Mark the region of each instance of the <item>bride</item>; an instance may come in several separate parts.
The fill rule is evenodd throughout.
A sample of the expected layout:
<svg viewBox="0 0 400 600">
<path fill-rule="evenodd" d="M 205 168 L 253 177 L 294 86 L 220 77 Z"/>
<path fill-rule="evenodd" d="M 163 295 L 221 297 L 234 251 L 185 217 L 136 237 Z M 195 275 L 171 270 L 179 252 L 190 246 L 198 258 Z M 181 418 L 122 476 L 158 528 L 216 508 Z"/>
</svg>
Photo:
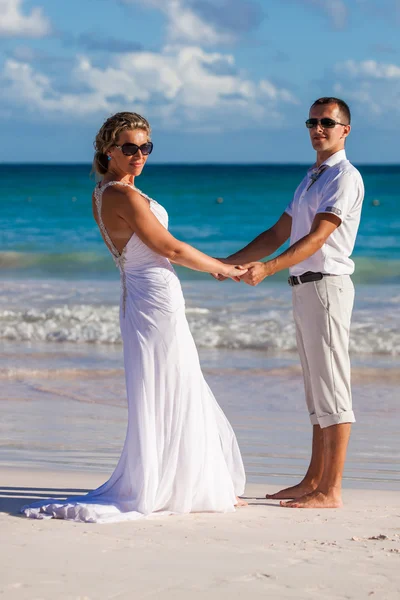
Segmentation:
<svg viewBox="0 0 400 600">
<path fill-rule="evenodd" d="M 242 267 L 223 264 L 173 237 L 168 231 L 168 214 L 162 206 L 135 187 L 135 178 L 140 175 L 153 148 L 150 126 L 146 119 L 135 113 L 122 112 L 107 119 L 96 136 L 95 145 L 94 170 L 103 178 L 93 191 L 93 213 L 104 240 L 121 273 L 120 324 L 123 342 L 125 375 L 128 403 L 128 426 L 123 450 L 115 471 L 106 483 L 86 495 L 61 501 L 53 499 L 43 500 L 20 509 L 26 516 L 36 518 L 58 518 L 89 522 L 107 522 L 131 520 L 155 513 L 226 512 L 246 503 L 238 498 L 244 491 L 245 477 L 242 459 L 234 432 L 203 377 L 196 348 L 185 315 L 185 305 L 180 283 L 171 263 L 236 279 L 246 272 Z"/>
</svg>

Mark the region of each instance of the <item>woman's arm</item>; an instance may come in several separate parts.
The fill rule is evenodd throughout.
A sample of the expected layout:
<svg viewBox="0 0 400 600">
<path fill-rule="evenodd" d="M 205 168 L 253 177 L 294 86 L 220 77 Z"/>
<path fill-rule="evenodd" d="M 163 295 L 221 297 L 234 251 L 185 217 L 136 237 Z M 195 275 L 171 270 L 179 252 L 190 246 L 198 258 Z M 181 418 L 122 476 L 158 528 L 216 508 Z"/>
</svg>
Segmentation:
<svg viewBox="0 0 400 600">
<path fill-rule="evenodd" d="M 158 220 L 150 209 L 148 201 L 136 191 L 128 188 L 119 189 L 113 188 L 113 196 L 118 200 L 115 204 L 119 216 L 124 219 L 135 234 L 153 251 L 167 258 L 172 262 L 196 270 L 206 272 L 219 273 L 227 277 L 239 277 L 247 271 L 238 268 L 234 265 L 227 265 L 201 252 L 188 244 L 176 239 Z"/>
</svg>

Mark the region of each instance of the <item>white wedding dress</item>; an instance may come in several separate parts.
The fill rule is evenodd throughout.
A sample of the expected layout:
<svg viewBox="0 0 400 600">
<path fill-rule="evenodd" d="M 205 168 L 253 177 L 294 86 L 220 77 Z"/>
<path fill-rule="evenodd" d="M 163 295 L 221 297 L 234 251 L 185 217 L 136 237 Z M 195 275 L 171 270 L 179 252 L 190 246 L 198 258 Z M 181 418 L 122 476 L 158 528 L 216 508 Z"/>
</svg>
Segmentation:
<svg viewBox="0 0 400 600">
<path fill-rule="evenodd" d="M 20 509 L 29 518 L 57 518 L 88 522 L 112 522 L 137 519 L 148 515 L 199 512 L 226 512 L 235 510 L 236 497 L 244 492 L 245 476 L 242 459 L 234 432 L 203 377 L 196 348 L 185 315 L 185 305 L 179 280 L 169 260 L 155 253 L 133 234 L 121 255 L 115 248 L 104 226 L 101 215 L 102 193 L 110 185 L 129 185 L 111 181 L 94 189 L 99 223 L 104 238 L 121 273 L 122 285 L 120 315 L 128 405 L 128 422 L 126 438 L 121 456 L 113 474 L 105 484 L 84 496 L 70 498 L 64 501 L 53 499 L 39 501 Z M 167 229 L 168 216 L 164 208 L 155 201 L 142 194 L 149 201 L 151 211 Z"/>
</svg>

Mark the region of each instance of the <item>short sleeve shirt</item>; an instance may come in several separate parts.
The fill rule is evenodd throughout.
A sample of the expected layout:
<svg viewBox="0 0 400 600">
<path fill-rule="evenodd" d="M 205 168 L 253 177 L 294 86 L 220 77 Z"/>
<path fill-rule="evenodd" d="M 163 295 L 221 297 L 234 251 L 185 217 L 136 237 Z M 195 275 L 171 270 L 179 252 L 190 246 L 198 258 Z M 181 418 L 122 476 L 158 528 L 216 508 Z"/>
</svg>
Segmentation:
<svg viewBox="0 0 400 600">
<path fill-rule="evenodd" d="M 341 150 L 330 157 L 317 168 L 312 167 L 295 192 L 293 200 L 285 210 L 292 218 L 292 225 L 290 243 L 292 245 L 310 233 L 312 224 L 316 215 L 322 213 L 330 213 L 340 217 L 341 223 L 328 238 L 321 249 L 305 260 L 289 269 L 291 274 L 297 276 L 309 271 L 335 275 L 351 275 L 354 271 L 354 263 L 350 257 L 353 251 L 360 221 L 362 205 L 364 197 L 364 185 L 359 171 L 347 160 L 345 151 Z"/>
</svg>

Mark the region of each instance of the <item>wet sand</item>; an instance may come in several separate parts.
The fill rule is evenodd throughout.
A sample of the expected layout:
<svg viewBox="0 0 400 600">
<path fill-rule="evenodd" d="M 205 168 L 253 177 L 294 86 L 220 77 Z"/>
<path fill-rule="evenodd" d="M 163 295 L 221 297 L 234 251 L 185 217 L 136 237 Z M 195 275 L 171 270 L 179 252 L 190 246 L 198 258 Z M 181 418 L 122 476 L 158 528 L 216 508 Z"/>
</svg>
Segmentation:
<svg viewBox="0 0 400 600">
<path fill-rule="evenodd" d="M 111 472 L 116 464 L 122 448 L 126 431 L 127 413 L 121 350 L 90 345 L 46 344 L 32 346 L 8 343 L 0 355 L 0 404 L 2 412 L 0 423 L 0 466 L 32 467 L 47 470 L 67 469 L 72 471 Z M 217 399 L 235 429 L 243 455 L 249 483 L 269 483 L 277 486 L 294 484 L 307 468 L 310 448 L 311 429 L 306 410 L 298 357 L 275 357 L 256 352 L 200 351 L 204 374 Z M 353 387 L 354 405 L 357 421 L 353 428 L 345 474 L 345 487 L 400 490 L 400 457 L 398 449 L 400 376 L 397 362 L 370 357 L 364 364 L 353 364 Z"/>
</svg>

